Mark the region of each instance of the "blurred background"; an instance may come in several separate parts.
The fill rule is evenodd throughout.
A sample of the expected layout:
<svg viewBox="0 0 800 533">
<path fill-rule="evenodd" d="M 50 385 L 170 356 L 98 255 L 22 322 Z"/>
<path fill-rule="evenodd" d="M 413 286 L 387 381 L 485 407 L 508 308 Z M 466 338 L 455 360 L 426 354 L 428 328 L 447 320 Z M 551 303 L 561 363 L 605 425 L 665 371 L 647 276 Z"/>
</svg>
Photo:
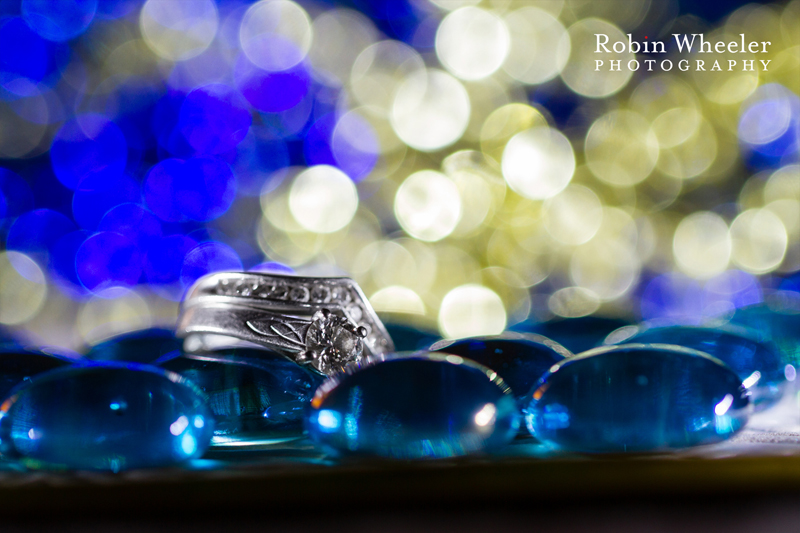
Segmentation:
<svg viewBox="0 0 800 533">
<path fill-rule="evenodd" d="M 355 277 L 379 313 L 451 337 L 497 333 L 517 323 L 593 315 L 638 320 L 716 317 L 769 297 L 800 301 L 800 0 L 767 4 L 662 0 L 354 0 L 337 2 L 210 0 L 2 0 L 0 10 L 0 324 L 32 343 L 77 348 L 120 332 L 174 323 L 181 297 L 195 279 L 214 270 L 249 270 Z M 720 59 L 770 59 L 768 71 L 594 71 L 596 32 L 616 40 L 665 40 L 668 53 L 648 57 L 679 59 L 672 33 L 704 33 L 708 41 L 771 41 L 767 54 L 722 54 Z"/>
</svg>

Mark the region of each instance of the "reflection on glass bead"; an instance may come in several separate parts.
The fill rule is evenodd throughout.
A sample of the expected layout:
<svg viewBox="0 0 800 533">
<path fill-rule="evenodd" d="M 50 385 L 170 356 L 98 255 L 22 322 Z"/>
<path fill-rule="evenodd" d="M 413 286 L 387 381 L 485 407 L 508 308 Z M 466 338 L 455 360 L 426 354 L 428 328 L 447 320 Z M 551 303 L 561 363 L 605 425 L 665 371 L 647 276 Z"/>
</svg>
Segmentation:
<svg viewBox="0 0 800 533">
<path fill-rule="evenodd" d="M 577 318 L 557 319 L 542 323 L 533 324 L 526 322 L 513 326 L 513 330 L 530 332 L 542 335 L 557 342 L 575 354 L 585 351 L 600 345 L 607 335 L 613 331 L 631 323 L 621 319 L 591 316 Z"/>
<path fill-rule="evenodd" d="M 785 363 L 792 366 L 784 369 L 791 376 L 796 376 L 796 372 L 800 367 L 800 309 L 796 306 L 770 306 L 762 304 L 748 307 L 738 310 L 734 315 L 730 322 L 754 329 L 767 338 L 771 339 L 780 349 Z"/>
<path fill-rule="evenodd" d="M 18 385 L 30 382 L 31 378 L 38 374 L 66 366 L 72 362 L 68 359 L 36 351 L 20 349 L 2 349 L 0 353 L 0 402 L 8 397 L 13 388 Z"/>
<path fill-rule="evenodd" d="M 384 322 L 386 329 L 394 343 L 396 351 L 412 351 L 426 349 L 441 338 L 436 332 L 421 329 L 407 325 L 389 322 Z"/>
<path fill-rule="evenodd" d="M 745 425 L 749 409 L 749 401 L 739 378 L 731 369 L 700 352 L 676 346 L 631 344 L 598 348 L 566 360 L 546 374 L 533 392 L 526 416 L 526 422 L 531 433 L 541 440 L 568 450 L 590 453 L 655 452 L 717 442 L 727 439 Z"/>
<path fill-rule="evenodd" d="M 506 332 L 501 335 L 440 341 L 431 346 L 431 351 L 444 352 L 468 358 L 497 372 L 519 400 L 525 397 L 543 374 L 552 366 L 573 354 L 556 342 L 540 335 Z"/>
<path fill-rule="evenodd" d="M 54 370 L 33 379 L 29 385 L 20 389 L 0 407 L 0 449 L 5 457 L 17 457 L 30 460 L 32 464 L 46 464 L 69 468 L 118 471 L 126 469 L 162 466 L 202 456 L 213 435 L 214 419 L 200 391 L 177 374 L 142 365 L 111 363 L 96 363 Z"/>
<path fill-rule="evenodd" d="M 330 378 L 318 390 L 312 402 L 307 421 L 309 437 L 334 450 L 408 459 L 452 457 L 496 448 L 511 440 L 519 428 L 520 420 L 517 404 L 510 391 L 494 371 L 454 355 L 419 353 L 386 359 L 347 375 Z"/>
<path fill-rule="evenodd" d="M 120 335 L 110 338 L 91 347 L 85 358 L 97 361 L 123 361 L 150 364 L 165 355 L 181 348 L 183 341 L 175 336 L 173 331 L 161 328 L 150 328 Z"/>
<path fill-rule="evenodd" d="M 637 327 L 632 326 L 609 335 L 609 339 L 615 343 L 655 343 L 679 345 L 706 353 L 720 360 L 733 369 L 750 392 L 750 399 L 757 410 L 766 408 L 778 401 L 782 395 L 785 383 L 784 368 L 777 346 L 770 342 L 756 340 L 747 329 L 728 326 L 715 328 L 688 326 Z"/>
<path fill-rule="evenodd" d="M 208 402 L 217 422 L 212 445 L 260 443 L 268 439 L 283 438 L 302 435 L 304 412 L 323 377 L 318 375 L 275 353 L 265 350 L 245 348 L 235 348 L 202 354 L 175 354 L 166 357 L 158 364 L 163 368 L 176 372 L 195 383 L 208 397 Z"/>
</svg>

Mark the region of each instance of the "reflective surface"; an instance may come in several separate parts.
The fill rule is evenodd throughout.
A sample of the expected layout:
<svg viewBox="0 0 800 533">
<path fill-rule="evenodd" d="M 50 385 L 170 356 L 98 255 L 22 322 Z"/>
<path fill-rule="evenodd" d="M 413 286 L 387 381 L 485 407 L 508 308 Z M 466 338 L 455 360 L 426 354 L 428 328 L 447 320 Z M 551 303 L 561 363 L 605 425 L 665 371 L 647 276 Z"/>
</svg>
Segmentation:
<svg viewBox="0 0 800 533">
<path fill-rule="evenodd" d="M 93 346 L 85 356 L 88 359 L 100 361 L 124 361 L 151 364 L 159 358 L 171 352 L 181 349 L 183 341 L 175 337 L 174 331 L 161 328 L 150 328 L 120 335 L 110 338 Z"/>
<path fill-rule="evenodd" d="M 493 371 L 457 356 L 421 353 L 384 361 L 339 378 L 333 378 L 322 385 L 313 399 L 307 420 L 308 435 L 320 444 L 341 452 L 355 452 L 402 459 L 451 457 L 497 448 L 512 439 L 518 429 L 520 422 L 516 401 Z"/>
<path fill-rule="evenodd" d="M 591 316 L 577 318 L 557 319 L 542 323 L 532 324 L 526 321 L 511 328 L 518 331 L 526 331 L 540 334 L 557 342 L 575 354 L 585 351 L 600 345 L 605 337 L 611 332 L 631 323 L 620 319 Z"/>
<path fill-rule="evenodd" d="M 440 339 L 439 335 L 435 332 L 397 323 L 389 323 L 383 322 L 395 345 L 396 351 L 411 351 L 425 349 Z"/>
<path fill-rule="evenodd" d="M 201 456 L 208 446 L 213 433 L 214 421 L 201 392 L 176 374 L 134 364 L 104 363 L 56 370 L 32 380 L 31 384 L 20 390 L 0 407 L 0 448 L 5 457 L 21 457 L 32 466 L 49 465 L 69 468 L 118 471 L 127 469 L 163 466 Z"/>
<path fill-rule="evenodd" d="M 781 351 L 785 362 L 792 365 L 795 370 L 800 366 L 800 309 L 787 308 L 783 309 L 777 307 L 773 309 L 766 305 L 758 305 L 744 308 L 737 311 L 732 318 L 731 322 L 752 328 L 773 341 Z"/>
<path fill-rule="evenodd" d="M 592 453 L 655 452 L 723 441 L 741 429 L 746 422 L 749 402 L 736 374 L 713 359 L 697 351 L 663 345 L 630 344 L 595 349 L 568 360 L 542 378 L 541 384 L 533 393 L 526 417 L 528 428 L 539 439 L 568 450 Z"/>
<path fill-rule="evenodd" d="M 322 377 L 273 352 L 258 349 L 236 348 L 205 354 L 180 355 L 176 353 L 160 362 L 158 366 L 178 373 L 195 383 L 208 397 L 208 404 L 217 421 L 212 445 L 243 445 L 261 443 L 265 440 L 294 437 L 302 434 L 304 413 L 316 388 L 323 381 Z"/>
<path fill-rule="evenodd" d="M 757 409 L 763 409 L 775 403 L 781 397 L 786 379 L 783 364 L 777 346 L 770 342 L 761 342 L 755 339 L 747 329 L 729 326 L 716 328 L 686 326 L 642 327 L 619 330 L 608 338 L 615 343 L 657 343 L 678 345 L 707 353 L 728 365 L 740 378 L 751 395 L 751 401 Z"/>
<path fill-rule="evenodd" d="M 26 349 L 6 349 L 0 350 L 0 396 L 3 400 L 7 398 L 12 389 L 18 385 L 28 382 L 36 375 L 54 369 L 69 365 L 70 361 L 64 358 Z"/>
<path fill-rule="evenodd" d="M 550 367 L 573 354 L 559 344 L 541 335 L 507 332 L 496 336 L 469 338 L 452 341 L 439 341 L 431 347 L 432 351 L 445 352 L 467 358 L 496 371 L 499 375 L 512 390 L 513 394 L 520 400 L 529 394 L 532 387 Z"/>
</svg>

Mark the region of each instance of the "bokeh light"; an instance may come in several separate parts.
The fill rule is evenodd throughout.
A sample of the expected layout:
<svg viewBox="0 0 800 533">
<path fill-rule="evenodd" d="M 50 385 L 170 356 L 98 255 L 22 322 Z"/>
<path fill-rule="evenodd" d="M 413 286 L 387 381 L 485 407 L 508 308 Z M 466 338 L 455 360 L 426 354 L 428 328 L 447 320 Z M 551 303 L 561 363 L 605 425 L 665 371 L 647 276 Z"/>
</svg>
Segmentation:
<svg viewBox="0 0 800 533">
<path fill-rule="evenodd" d="M 694 323 L 729 316 L 744 305 L 797 297 L 800 261 L 800 6 L 798 1 L 718 7 L 716 16 L 705 20 L 699 2 L 608 0 L 345 2 L 205 0 L 20 0 L 3 3 L 0 35 L 0 322 L 16 335 L 76 349 L 90 340 L 157 323 L 171 325 L 186 289 L 202 274 L 227 269 L 354 277 L 379 311 L 450 337 L 494 333 L 512 324 L 594 315 L 630 321 L 665 319 Z M 673 34 L 703 34 L 706 41 L 769 41 L 766 52 L 687 53 L 674 49 Z M 664 54 L 634 49 L 658 41 L 668 44 Z M 743 61 L 755 59 L 754 71 L 740 69 Z M 708 71 L 715 58 L 722 69 Z"/>
</svg>

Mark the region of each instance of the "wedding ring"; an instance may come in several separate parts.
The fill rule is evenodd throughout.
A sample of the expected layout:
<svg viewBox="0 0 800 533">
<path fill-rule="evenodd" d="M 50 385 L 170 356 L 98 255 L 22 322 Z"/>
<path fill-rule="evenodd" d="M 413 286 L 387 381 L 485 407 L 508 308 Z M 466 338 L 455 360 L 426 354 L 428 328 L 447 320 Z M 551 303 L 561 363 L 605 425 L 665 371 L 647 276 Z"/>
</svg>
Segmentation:
<svg viewBox="0 0 800 533">
<path fill-rule="evenodd" d="M 206 348 L 220 339 L 233 338 L 255 343 L 287 356 L 300 364 L 307 364 L 319 372 L 327 375 L 342 371 L 349 363 L 358 363 L 362 356 L 370 356 L 393 352 L 394 345 L 387 331 L 357 284 L 350 278 L 315 278 L 244 272 L 218 272 L 200 278 L 189 291 L 182 304 L 177 327 L 177 336 L 186 338 L 185 348 L 194 352 L 200 347 Z"/>
</svg>

